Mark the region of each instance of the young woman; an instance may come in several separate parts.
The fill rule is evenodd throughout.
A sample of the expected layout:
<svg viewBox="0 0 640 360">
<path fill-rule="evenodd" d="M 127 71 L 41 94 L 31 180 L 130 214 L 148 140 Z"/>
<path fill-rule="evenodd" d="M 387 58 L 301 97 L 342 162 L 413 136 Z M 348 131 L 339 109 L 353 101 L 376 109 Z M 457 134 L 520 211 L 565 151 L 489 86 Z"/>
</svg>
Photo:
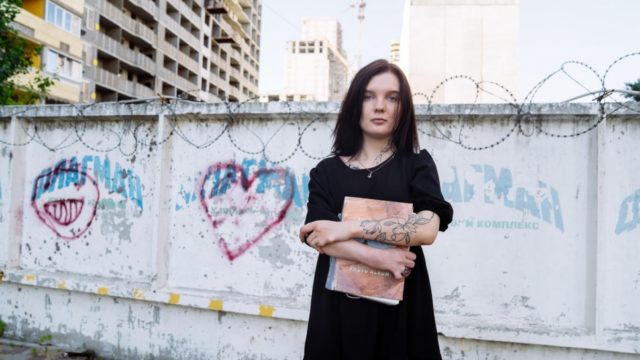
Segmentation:
<svg viewBox="0 0 640 360">
<path fill-rule="evenodd" d="M 333 156 L 320 161 L 310 173 L 308 211 L 305 223 L 300 230 L 300 239 L 319 252 L 315 274 L 304 359 L 441 359 L 437 336 L 430 285 L 425 260 L 421 246 L 433 244 L 439 230 L 444 232 L 452 219 L 453 211 L 451 206 L 442 196 L 436 167 L 428 151 L 419 149 L 412 95 L 406 77 L 398 67 L 384 60 L 377 60 L 362 68 L 355 76 L 342 104 L 334 131 Z M 330 256 L 358 261 L 376 269 L 389 270 L 396 278 L 405 277 L 404 299 L 395 307 L 325 289 Z M 367 226 L 367 220 L 340 222 L 339 217 L 345 196 L 413 203 L 414 212 L 405 219 L 392 218 L 377 222 L 378 226 Z M 379 249 L 351 240 L 355 238 L 374 239 L 410 247 L 410 252 L 399 248 Z"/>
</svg>

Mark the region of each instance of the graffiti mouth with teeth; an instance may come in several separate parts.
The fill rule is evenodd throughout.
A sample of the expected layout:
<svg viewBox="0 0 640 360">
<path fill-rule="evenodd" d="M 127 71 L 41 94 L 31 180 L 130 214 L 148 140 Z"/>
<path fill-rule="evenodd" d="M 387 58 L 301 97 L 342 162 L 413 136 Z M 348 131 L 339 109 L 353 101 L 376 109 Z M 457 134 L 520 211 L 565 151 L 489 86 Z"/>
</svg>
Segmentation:
<svg viewBox="0 0 640 360">
<path fill-rule="evenodd" d="M 73 240 L 78 238 L 88 230 L 95 217 L 97 205 L 100 197 L 97 182 L 89 175 L 76 169 L 57 169 L 43 173 L 35 179 L 32 195 L 32 206 L 38 218 L 59 237 L 66 240 Z"/>
<path fill-rule="evenodd" d="M 81 213 L 84 206 L 84 198 L 78 199 L 67 199 L 50 201 L 44 204 L 44 211 L 53 221 L 62 226 L 67 226 L 76 221 Z"/>
</svg>

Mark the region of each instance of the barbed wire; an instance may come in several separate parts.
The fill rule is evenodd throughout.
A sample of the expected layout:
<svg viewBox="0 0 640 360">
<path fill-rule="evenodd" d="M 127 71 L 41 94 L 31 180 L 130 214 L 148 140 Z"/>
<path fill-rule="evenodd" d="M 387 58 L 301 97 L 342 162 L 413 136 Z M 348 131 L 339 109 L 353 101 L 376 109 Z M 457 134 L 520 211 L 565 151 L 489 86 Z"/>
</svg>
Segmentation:
<svg viewBox="0 0 640 360">
<path fill-rule="evenodd" d="M 116 151 L 126 157 L 133 157 L 145 146 L 151 151 L 176 137 L 198 150 L 212 147 L 225 136 L 234 149 L 245 155 L 258 156 L 272 164 L 285 163 L 299 152 L 311 159 L 317 160 L 327 157 L 328 153 L 318 152 L 318 146 L 308 147 L 318 141 L 303 141 L 317 131 L 326 131 L 325 137 L 329 138 L 332 130 L 330 123 L 339 109 L 340 104 L 332 103 L 321 112 L 317 107 L 305 109 L 305 103 L 280 102 L 286 110 L 277 114 L 282 123 L 270 134 L 262 135 L 259 121 L 272 115 L 250 113 L 247 108 L 259 100 L 257 96 L 237 103 L 218 98 L 226 112 L 213 114 L 183 113 L 178 108 L 198 102 L 184 99 L 191 95 L 187 91 L 180 97 L 159 97 L 112 102 L 71 104 L 74 115 L 40 121 L 42 106 L 4 107 L 1 116 L 5 118 L 18 117 L 20 130 L 12 141 L 0 138 L 0 144 L 16 147 L 37 143 L 53 153 L 79 144 L 96 153 L 108 153 Z M 636 92 L 607 86 L 607 78 L 621 62 L 640 58 L 640 52 L 633 52 L 615 59 L 601 75 L 591 66 L 581 61 L 567 61 L 534 85 L 520 102 L 507 87 L 493 81 L 478 81 L 467 75 L 450 76 L 438 83 L 430 93 L 414 93 L 415 103 L 426 102 L 426 111 L 420 115 L 418 130 L 422 135 L 449 142 L 471 151 L 494 149 L 516 133 L 528 137 L 538 134 L 561 139 L 577 137 L 594 130 L 606 120 L 608 116 L 622 109 L 640 115 L 640 102 L 614 98 L 616 94 L 640 95 Z M 469 139 L 476 122 L 471 120 L 492 114 L 479 114 L 469 111 L 463 115 L 452 115 L 450 121 L 433 121 L 437 115 L 435 111 L 436 98 L 452 83 L 466 83 L 473 91 L 473 100 L 469 106 L 479 105 L 480 100 L 495 99 L 492 103 L 501 103 L 513 108 L 507 117 L 497 114 L 512 123 L 498 139 L 481 144 L 474 144 Z M 553 106 L 591 97 L 590 102 L 597 104 L 598 115 L 589 114 L 587 123 L 584 128 L 566 134 L 552 132 L 545 127 L 543 117 L 532 112 L 537 95 L 556 76 L 563 76 L 585 93 L 572 97 L 564 102 L 547 104 Z M 597 88 L 587 85 L 571 73 L 569 66 L 581 68 L 596 80 Z M 111 105 L 118 111 L 113 115 L 95 115 L 96 108 Z M 165 132 L 159 135 L 156 116 L 163 116 Z M 90 127 L 99 127 L 99 139 L 87 136 Z M 285 143 L 274 141 L 284 133 L 288 134 Z M 149 114 L 149 108 L 154 109 L 155 113 Z"/>
</svg>

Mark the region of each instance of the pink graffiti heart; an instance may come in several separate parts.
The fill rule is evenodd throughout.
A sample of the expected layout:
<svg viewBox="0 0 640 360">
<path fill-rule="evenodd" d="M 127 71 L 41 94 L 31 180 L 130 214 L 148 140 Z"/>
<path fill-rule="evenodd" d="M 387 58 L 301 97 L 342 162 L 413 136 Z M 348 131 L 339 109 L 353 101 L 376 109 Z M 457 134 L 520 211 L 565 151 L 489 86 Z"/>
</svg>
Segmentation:
<svg viewBox="0 0 640 360">
<path fill-rule="evenodd" d="M 214 229 L 220 246 L 227 258 L 232 261 L 245 252 L 262 238 L 283 220 L 293 200 L 293 179 L 289 172 L 282 168 L 260 169 L 254 171 L 250 176 L 246 174 L 243 168 L 233 162 L 217 163 L 209 167 L 197 185 L 197 190 L 202 208 Z"/>
</svg>

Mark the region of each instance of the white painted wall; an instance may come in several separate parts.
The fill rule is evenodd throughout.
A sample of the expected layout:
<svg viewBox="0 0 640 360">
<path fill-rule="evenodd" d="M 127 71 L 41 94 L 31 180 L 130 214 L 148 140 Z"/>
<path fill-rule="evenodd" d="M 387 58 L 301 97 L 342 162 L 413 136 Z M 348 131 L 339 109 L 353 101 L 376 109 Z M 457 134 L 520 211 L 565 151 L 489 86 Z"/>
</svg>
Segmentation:
<svg viewBox="0 0 640 360">
<path fill-rule="evenodd" d="M 9 192 L 9 175 L 10 159 L 12 156 L 12 147 L 2 143 L 0 146 L 0 235 L 0 248 L 5 251 L 0 251 L 0 264 L 6 264 L 8 260 L 8 254 L 6 250 L 7 242 L 9 231 L 8 206 Z M 10 119 L 0 119 L 0 127 L 3 135 L 9 135 L 10 123 Z M 5 141 L 7 138 L 3 138 Z"/>
<path fill-rule="evenodd" d="M 6 337 L 36 341 L 42 334 L 52 334 L 56 345 L 89 348 L 117 358 L 152 356 L 170 358 L 301 359 L 316 255 L 297 241 L 297 231 L 304 218 L 309 169 L 328 152 L 337 103 L 246 104 L 231 108 L 239 122 L 226 128 L 229 117 L 226 106 L 184 103 L 173 106 L 151 105 L 91 105 L 79 115 L 75 107 L 0 108 L 0 270 L 4 275 L 0 287 L 0 318 L 8 324 Z M 446 359 L 467 359 L 482 354 L 500 359 L 574 359 L 637 358 L 640 353 L 640 263 L 640 211 L 640 156 L 636 150 L 640 132 L 638 112 L 621 109 L 592 131 L 577 137 L 559 138 L 541 134 L 527 121 L 501 144 L 484 151 L 474 151 L 442 138 L 443 133 L 469 147 L 489 145 L 509 134 L 515 123 L 515 111 L 506 105 L 418 107 L 421 143 L 432 153 L 439 167 L 442 190 L 455 209 L 455 221 L 433 246 L 426 248 L 442 350 Z M 597 105 L 533 106 L 528 109 L 547 133 L 567 134 L 585 129 L 597 119 Z M 68 161 L 51 191 L 39 186 L 38 177 L 64 159 L 76 157 L 80 172 L 71 171 Z M 227 191 L 215 175 L 239 175 L 243 170 L 249 183 L 257 171 L 272 171 L 242 188 L 230 183 Z M 83 199 L 83 209 L 68 217 L 51 207 L 59 200 Z M 219 163 L 239 165 L 216 172 Z M 76 176 L 86 178 L 85 186 L 75 186 Z M 250 196 L 250 208 L 236 201 Z M 28 143 L 20 147 L 3 143 Z"/>
</svg>

